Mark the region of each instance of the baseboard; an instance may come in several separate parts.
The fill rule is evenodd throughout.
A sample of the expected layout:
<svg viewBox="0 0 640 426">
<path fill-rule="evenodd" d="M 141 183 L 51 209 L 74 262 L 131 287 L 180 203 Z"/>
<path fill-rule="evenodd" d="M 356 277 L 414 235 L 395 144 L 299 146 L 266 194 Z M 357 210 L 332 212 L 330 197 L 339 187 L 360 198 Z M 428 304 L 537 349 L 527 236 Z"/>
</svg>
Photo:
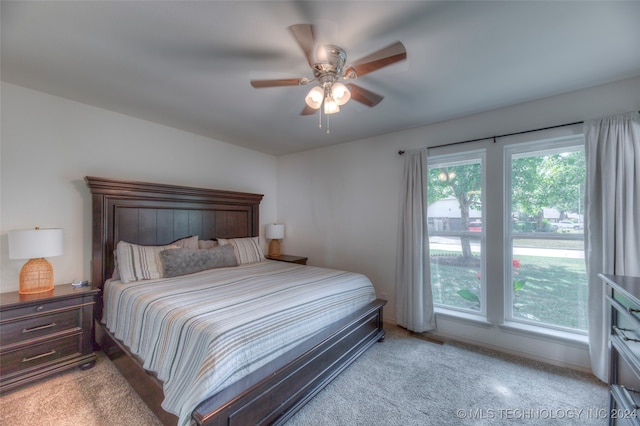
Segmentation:
<svg viewBox="0 0 640 426">
<path fill-rule="evenodd" d="M 451 341 L 475 346 L 514 356 L 525 358 L 531 360 L 540 362 L 558 367 L 565 368 L 589 374 L 592 374 L 591 369 L 581 364 L 572 363 L 565 360 L 542 356 L 500 345 L 493 344 L 478 340 L 465 338 L 459 336 L 432 331 L 428 335 L 423 337 L 420 333 L 415 333 L 415 337 L 430 341 L 437 343 Z M 384 317 L 384 326 L 394 327 L 398 326 L 396 320 L 392 318 Z"/>
<path fill-rule="evenodd" d="M 558 367 L 565 368 L 585 373 L 592 374 L 591 369 L 580 364 L 577 364 L 554 358 L 541 356 L 539 355 L 517 350 L 511 348 L 479 341 L 472 339 L 466 339 L 455 336 L 444 335 L 440 333 L 432 333 L 437 337 L 447 340 L 471 345 L 490 350 L 539 362 Z"/>
</svg>

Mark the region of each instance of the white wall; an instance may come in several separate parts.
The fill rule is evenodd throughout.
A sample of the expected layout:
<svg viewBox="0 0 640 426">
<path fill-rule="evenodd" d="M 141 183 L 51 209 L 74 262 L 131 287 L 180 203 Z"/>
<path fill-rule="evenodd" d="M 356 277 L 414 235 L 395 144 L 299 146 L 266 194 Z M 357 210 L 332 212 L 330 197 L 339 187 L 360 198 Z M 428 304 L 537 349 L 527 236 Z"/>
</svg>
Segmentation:
<svg viewBox="0 0 640 426">
<path fill-rule="evenodd" d="M 400 195 L 403 170 L 403 158 L 397 154 L 400 149 L 410 149 L 546 127 L 640 109 L 640 77 L 454 120 L 350 143 L 278 157 L 278 220 L 286 225 L 286 235 L 283 241 L 283 253 L 308 256 L 309 264 L 354 270 L 368 275 L 373 282 L 379 297 L 389 298 L 385 310 L 385 319 L 395 322 L 395 280 L 396 250 Z M 453 337 L 559 364 L 586 369 L 589 364 L 585 345 L 568 345 L 522 336 L 493 325 L 480 326 L 439 317 L 438 324 L 441 333 Z"/>
<path fill-rule="evenodd" d="M 276 221 L 276 199 L 277 161 L 275 157 L 189 133 L 6 83 L 1 84 L 1 111 L 2 115 L 0 173 L 0 292 L 14 291 L 18 289 L 19 272 L 25 260 L 8 260 L 7 232 L 11 229 L 42 227 L 60 227 L 64 229 L 64 255 L 48 259 L 53 264 L 56 284 L 90 278 L 91 240 L 91 197 L 83 177 L 93 176 L 259 193 L 265 195 L 260 208 L 261 224 Z"/>
<path fill-rule="evenodd" d="M 265 197 L 260 210 L 262 224 L 277 221 L 286 224 L 283 253 L 309 256 L 309 264 L 341 268 L 364 273 L 370 277 L 379 295 L 390 299 L 384 311 L 386 320 L 395 321 L 395 260 L 403 158 L 397 155 L 398 149 L 412 149 L 438 144 L 538 128 L 640 109 L 640 81 L 640 77 L 590 89 L 415 129 L 277 158 L 196 135 L 5 83 L 1 85 L 2 124 L 0 145 L 0 292 L 17 290 L 19 271 L 24 261 L 8 260 L 7 230 L 37 226 L 65 228 L 65 255 L 50 259 L 55 269 L 57 285 L 78 278 L 88 278 L 90 269 L 91 223 L 90 196 L 83 179 L 87 175 L 262 193 Z M 588 356 L 584 345 L 566 345 L 553 340 L 530 337 L 489 324 L 484 326 L 438 317 L 438 327 L 445 335 L 576 368 L 588 368 Z"/>
</svg>

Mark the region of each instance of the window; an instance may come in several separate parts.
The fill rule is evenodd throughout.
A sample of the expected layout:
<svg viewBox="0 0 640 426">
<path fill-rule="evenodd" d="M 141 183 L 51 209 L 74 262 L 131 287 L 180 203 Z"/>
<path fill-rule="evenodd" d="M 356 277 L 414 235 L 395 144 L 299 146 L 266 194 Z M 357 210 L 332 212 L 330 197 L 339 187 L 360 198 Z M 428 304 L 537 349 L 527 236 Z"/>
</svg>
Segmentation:
<svg viewBox="0 0 640 426">
<path fill-rule="evenodd" d="M 438 315 L 470 321 L 483 327 L 487 324 L 499 324 L 513 332 L 536 333 L 583 342 L 587 328 L 587 286 L 584 250 L 583 194 L 586 171 L 583 136 L 579 133 L 581 127 L 550 130 L 507 137 L 476 144 L 476 149 L 469 150 L 468 145 L 433 149 L 428 157 L 427 208 L 432 294 Z"/>
<path fill-rule="evenodd" d="M 486 311 L 483 300 L 485 299 L 483 247 L 484 243 L 483 218 L 483 186 L 484 150 L 462 154 L 433 157 L 428 160 L 428 218 L 432 292 L 435 303 L 450 309 L 475 313 Z"/>
<path fill-rule="evenodd" d="M 505 147 L 505 214 L 504 218 L 506 239 L 505 260 L 505 316 L 507 320 L 527 323 L 570 331 L 587 332 L 587 286 L 583 234 L 583 198 L 585 174 L 585 162 L 583 137 L 571 137 Z"/>
</svg>

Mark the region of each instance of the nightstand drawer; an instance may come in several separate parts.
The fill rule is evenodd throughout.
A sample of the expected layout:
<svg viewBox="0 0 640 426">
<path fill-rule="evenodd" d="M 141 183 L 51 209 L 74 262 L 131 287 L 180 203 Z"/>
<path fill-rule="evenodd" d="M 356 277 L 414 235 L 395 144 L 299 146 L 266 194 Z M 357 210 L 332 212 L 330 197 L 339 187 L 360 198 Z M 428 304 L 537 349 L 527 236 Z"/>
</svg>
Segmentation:
<svg viewBox="0 0 640 426">
<path fill-rule="evenodd" d="M 68 310 L 49 314 L 33 316 L 18 320 L 12 321 L 5 321 L 2 325 L 2 332 L 0 335 L 0 348 L 5 346 L 67 330 L 80 330 L 81 326 L 81 309 L 76 307 Z"/>
<path fill-rule="evenodd" d="M 75 356 L 81 354 L 81 333 L 78 334 L 48 341 L 38 344 L 7 351 L 0 355 L 0 374 L 3 378 L 16 372 L 54 362 L 62 358 L 70 356 Z"/>
<path fill-rule="evenodd" d="M 35 314 L 41 314 L 66 308 L 77 306 L 82 302 L 82 298 L 74 298 L 38 303 L 29 302 L 28 306 L 16 307 L 9 309 L 3 309 L 0 313 L 0 320 L 4 321 L 9 319 L 13 319 L 26 316 L 31 316 Z M 87 301 L 93 302 L 92 297 Z"/>
</svg>

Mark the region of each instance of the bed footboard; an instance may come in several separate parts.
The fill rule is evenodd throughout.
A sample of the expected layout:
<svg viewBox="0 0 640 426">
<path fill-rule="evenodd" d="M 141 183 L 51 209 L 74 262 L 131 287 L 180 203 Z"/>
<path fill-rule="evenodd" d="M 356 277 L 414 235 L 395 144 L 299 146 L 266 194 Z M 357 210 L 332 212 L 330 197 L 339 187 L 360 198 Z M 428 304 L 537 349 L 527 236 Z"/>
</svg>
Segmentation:
<svg viewBox="0 0 640 426">
<path fill-rule="evenodd" d="M 203 402 L 195 410 L 192 417 L 198 425 L 214 426 L 221 425 L 256 425 L 281 424 L 285 422 L 342 371 L 375 342 L 383 340 L 385 334 L 382 323 L 382 309 L 386 301 L 378 299 L 357 312 L 330 327 L 322 334 L 317 336 Z"/>
<path fill-rule="evenodd" d="M 384 340 L 385 334 L 383 327 L 383 307 L 387 301 L 378 299 L 346 318 L 334 324 L 309 340 L 204 401 L 194 410 L 192 417 L 196 424 L 208 426 L 221 425 L 260 425 L 283 424 L 294 414 L 372 345 L 376 342 Z M 101 348 L 147 405 L 165 425 L 175 425 L 178 417 L 165 411 L 161 407 L 163 396 L 161 383 L 145 371 L 124 345 L 114 339 L 109 332 L 100 327 L 96 331 Z"/>
</svg>

